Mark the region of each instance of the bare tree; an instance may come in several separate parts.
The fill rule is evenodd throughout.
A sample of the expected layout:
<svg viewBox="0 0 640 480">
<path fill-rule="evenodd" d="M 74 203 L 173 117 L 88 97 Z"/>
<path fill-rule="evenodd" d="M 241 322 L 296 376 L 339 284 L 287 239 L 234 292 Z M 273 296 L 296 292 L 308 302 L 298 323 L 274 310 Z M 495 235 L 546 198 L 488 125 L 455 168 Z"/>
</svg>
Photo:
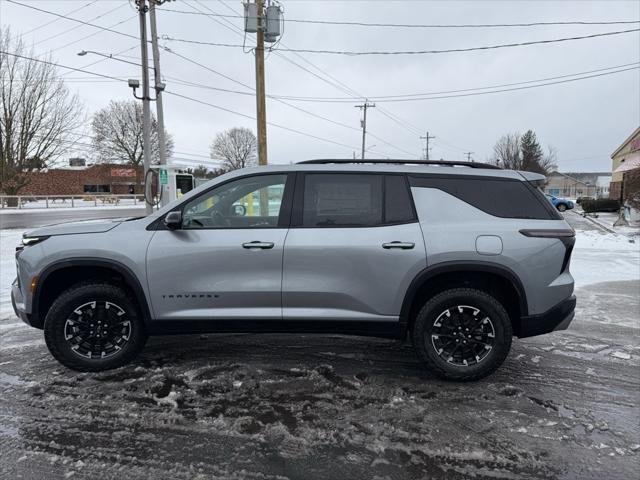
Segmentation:
<svg viewBox="0 0 640 480">
<path fill-rule="evenodd" d="M 99 161 L 106 163 L 123 163 L 131 165 L 135 169 L 136 181 L 136 192 L 138 192 L 140 183 L 139 168 L 143 163 L 143 109 L 141 103 L 132 100 L 130 101 L 111 101 L 108 106 L 95 113 L 92 120 L 93 142 Z M 159 146 L 157 121 L 152 113 L 151 124 L 151 161 L 155 164 L 159 163 Z M 169 134 L 165 133 L 165 146 L 168 158 L 173 153 L 173 140 Z"/>
<path fill-rule="evenodd" d="M 493 147 L 494 154 L 493 163 L 503 168 L 516 170 L 521 169 L 522 165 L 521 146 L 521 137 L 519 133 L 508 133 L 510 134 L 503 135 Z"/>
<path fill-rule="evenodd" d="M 223 167 L 226 170 L 234 170 L 257 164 L 256 150 L 257 144 L 256 137 L 250 129 L 235 127 L 218 134 L 211 146 L 211 159 L 221 158 L 224 162 Z"/>
<path fill-rule="evenodd" d="M 539 165 L 544 175 L 547 176 L 558 168 L 557 161 L 557 149 L 551 145 L 547 145 L 547 153 L 543 155 L 539 161 Z"/>
<path fill-rule="evenodd" d="M 57 75 L 57 70 L 50 57 L 38 60 L 32 50 L 27 51 L 21 38 L 12 38 L 10 29 L 0 29 L 0 191 L 10 195 L 16 195 L 29 183 L 30 173 L 44 168 L 73 148 L 77 139 L 72 133 L 84 123 L 84 110 L 77 95 L 72 95 Z"/>
</svg>

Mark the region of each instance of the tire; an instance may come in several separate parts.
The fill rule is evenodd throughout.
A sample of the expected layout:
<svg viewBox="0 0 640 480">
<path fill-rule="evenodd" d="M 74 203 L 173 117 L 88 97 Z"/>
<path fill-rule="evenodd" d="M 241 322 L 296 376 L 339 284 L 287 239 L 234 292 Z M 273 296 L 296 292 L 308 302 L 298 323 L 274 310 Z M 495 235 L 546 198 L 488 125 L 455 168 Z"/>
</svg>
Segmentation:
<svg viewBox="0 0 640 480">
<path fill-rule="evenodd" d="M 73 370 L 84 372 L 95 372 L 117 368 L 131 361 L 143 349 L 147 336 L 144 323 L 137 304 L 127 294 L 124 290 L 111 284 L 92 282 L 76 285 L 63 292 L 54 302 L 46 315 L 44 327 L 44 335 L 46 344 L 53 357 L 65 366 Z"/>
<path fill-rule="evenodd" d="M 567 207 L 566 205 L 561 203 L 562 204 L 558 204 L 556 208 L 557 208 L 558 211 L 563 212 L 567 209 Z"/>
<path fill-rule="evenodd" d="M 480 379 L 494 372 L 505 360 L 510 350 L 513 332 L 510 319 L 504 307 L 493 297 L 485 292 L 468 288 L 457 288 L 442 292 L 428 301 L 419 312 L 415 320 L 412 331 L 413 343 L 418 355 L 432 372 L 441 378 L 460 381 L 471 381 Z"/>
</svg>

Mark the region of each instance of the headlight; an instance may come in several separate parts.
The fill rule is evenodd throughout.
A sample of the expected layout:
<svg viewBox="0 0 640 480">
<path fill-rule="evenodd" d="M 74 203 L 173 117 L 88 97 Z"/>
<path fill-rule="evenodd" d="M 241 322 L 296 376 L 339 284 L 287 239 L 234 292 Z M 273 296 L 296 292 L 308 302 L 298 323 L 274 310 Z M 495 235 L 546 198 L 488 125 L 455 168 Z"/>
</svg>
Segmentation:
<svg viewBox="0 0 640 480">
<path fill-rule="evenodd" d="M 23 236 L 21 244 L 16 247 L 16 251 L 21 251 L 24 247 L 29 246 L 31 246 L 41 242 L 50 237 L 48 236 L 25 236 L 27 235 Z"/>
</svg>

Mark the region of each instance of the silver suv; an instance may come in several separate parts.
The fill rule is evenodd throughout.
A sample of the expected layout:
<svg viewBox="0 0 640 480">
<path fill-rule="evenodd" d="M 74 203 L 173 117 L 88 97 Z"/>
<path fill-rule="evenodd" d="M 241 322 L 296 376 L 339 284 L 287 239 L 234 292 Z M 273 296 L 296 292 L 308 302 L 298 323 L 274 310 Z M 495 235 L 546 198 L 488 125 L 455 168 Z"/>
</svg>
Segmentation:
<svg viewBox="0 0 640 480">
<path fill-rule="evenodd" d="M 51 354 L 66 367 L 81 371 L 99 371 L 127 364 L 142 349 L 148 335 L 211 332 L 275 332 L 336 333 L 404 339 L 409 336 L 420 358 L 437 376 L 468 381 L 486 376 L 502 364 L 509 351 L 513 336 L 526 337 L 568 328 L 576 303 L 569 263 L 575 233 L 536 187 L 545 178 L 538 174 L 504 170 L 478 163 L 327 160 L 314 160 L 292 165 L 249 168 L 222 175 L 147 217 L 114 221 L 73 223 L 42 228 L 27 233 L 17 251 L 18 277 L 13 285 L 12 297 L 15 313 L 29 325 L 42 329 Z"/>
</svg>

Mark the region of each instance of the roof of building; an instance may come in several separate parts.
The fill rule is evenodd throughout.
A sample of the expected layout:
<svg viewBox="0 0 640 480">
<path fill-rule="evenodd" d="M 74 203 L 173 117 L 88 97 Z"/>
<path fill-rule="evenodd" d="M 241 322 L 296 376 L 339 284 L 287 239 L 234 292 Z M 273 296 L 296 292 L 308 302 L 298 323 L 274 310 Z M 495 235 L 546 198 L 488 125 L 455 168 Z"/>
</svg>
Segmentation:
<svg viewBox="0 0 640 480">
<path fill-rule="evenodd" d="M 640 149 L 640 126 L 634 130 L 634 132 L 611 154 L 611 158 L 613 158 L 619 154 L 628 144 L 638 137 L 638 144 L 636 148 L 634 150 Z"/>
</svg>

